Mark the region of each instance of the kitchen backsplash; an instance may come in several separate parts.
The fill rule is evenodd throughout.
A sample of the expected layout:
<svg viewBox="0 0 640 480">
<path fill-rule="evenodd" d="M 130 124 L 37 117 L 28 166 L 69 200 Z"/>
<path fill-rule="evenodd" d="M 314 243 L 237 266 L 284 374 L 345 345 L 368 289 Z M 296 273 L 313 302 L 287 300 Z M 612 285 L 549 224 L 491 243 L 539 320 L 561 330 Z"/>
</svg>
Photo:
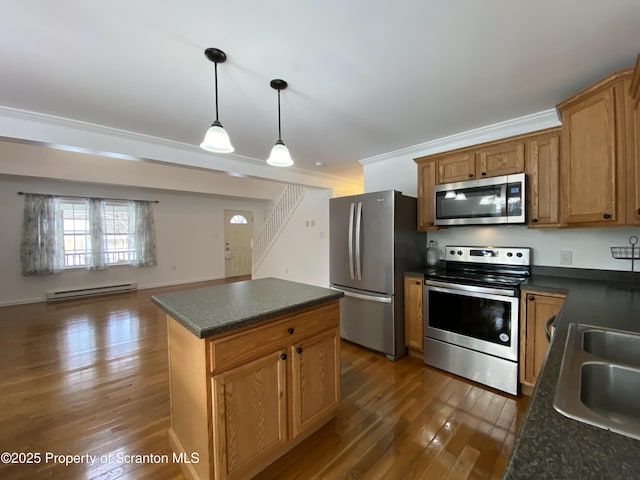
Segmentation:
<svg viewBox="0 0 640 480">
<path fill-rule="evenodd" d="M 629 237 L 633 235 L 640 237 L 640 227 L 605 228 L 539 229 L 530 229 L 524 226 L 468 226 L 464 227 L 453 227 L 427 233 L 427 245 L 433 239 L 443 254 L 445 245 L 512 246 L 529 247 L 533 249 L 532 258 L 533 265 L 544 266 L 627 271 L 631 271 L 631 260 L 615 260 L 612 256 L 610 246 L 628 246 Z M 566 252 L 570 252 L 571 264 L 566 264 L 567 256 Z M 636 264 L 636 270 L 640 270 L 640 260 Z"/>
</svg>

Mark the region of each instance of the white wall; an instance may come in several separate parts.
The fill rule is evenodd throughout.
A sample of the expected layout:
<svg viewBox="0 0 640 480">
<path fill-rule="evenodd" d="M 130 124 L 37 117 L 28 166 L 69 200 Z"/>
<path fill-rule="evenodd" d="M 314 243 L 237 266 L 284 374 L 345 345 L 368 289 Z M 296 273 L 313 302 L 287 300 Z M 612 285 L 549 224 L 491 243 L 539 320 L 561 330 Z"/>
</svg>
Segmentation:
<svg viewBox="0 0 640 480">
<path fill-rule="evenodd" d="M 524 246 L 533 248 L 533 264 L 544 266 L 605 269 L 626 271 L 630 270 L 630 261 L 612 259 L 609 246 L 626 246 L 630 235 L 640 235 L 640 228 L 634 227 L 551 229 L 530 229 L 525 226 L 495 226 L 491 227 L 454 227 L 428 233 L 427 240 L 435 240 L 441 249 L 448 244 L 468 245 Z M 400 190 L 406 195 L 417 196 L 417 166 L 412 159 L 423 156 L 554 126 L 558 124 L 554 111 L 547 111 L 451 136 L 362 161 L 364 168 L 364 184 L 366 192 L 390 189 Z M 572 265 L 560 265 L 560 249 L 573 251 Z"/>
<path fill-rule="evenodd" d="M 631 261 L 613 259 L 610 249 L 611 246 L 628 246 L 628 240 L 631 235 L 640 236 L 640 228 L 634 227 L 589 228 L 569 229 L 530 229 L 525 226 L 510 226 L 476 227 L 469 226 L 444 229 L 427 233 L 427 240 L 436 242 L 442 253 L 445 245 L 477 245 L 514 246 L 531 247 L 533 251 L 532 261 L 534 265 L 545 266 L 630 271 Z M 572 250 L 572 265 L 560 265 L 560 250 Z M 636 269 L 640 269 L 640 264 Z"/>
<path fill-rule="evenodd" d="M 0 305 L 38 301 L 44 298 L 47 291 L 55 289 L 91 285 L 101 285 L 114 282 L 135 281 L 143 288 L 221 278 L 225 276 L 224 261 L 224 209 L 248 210 L 254 212 L 254 231 L 258 232 L 264 222 L 270 202 L 217 197 L 193 193 L 145 189 L 137 187 L 113 186 L 89 183 L 0 175 L 0 217 L 2 221 L 0 238 Z M 158 265 L 154 267 L 135 268 L 126 266 L 112 267 L 103 271 L 72 270 L 55 275 L 25 277 L 21 276 L 20 247 L 24 197 L 17 195 L 18 191 L 67 195 L 91 196 L 136 199 L 160 200 L 154 207 L 158 252 Z"/>
<path fill-rule="evenodd" d="M 303 199 L 282 231 L 274 246 L 254 273 L 253 278 L 275 277 L 325 287 L 329 286 L 329 200 L 331 196 L 331 190 L 311 188 L 307 187 Z"/>
</svg>

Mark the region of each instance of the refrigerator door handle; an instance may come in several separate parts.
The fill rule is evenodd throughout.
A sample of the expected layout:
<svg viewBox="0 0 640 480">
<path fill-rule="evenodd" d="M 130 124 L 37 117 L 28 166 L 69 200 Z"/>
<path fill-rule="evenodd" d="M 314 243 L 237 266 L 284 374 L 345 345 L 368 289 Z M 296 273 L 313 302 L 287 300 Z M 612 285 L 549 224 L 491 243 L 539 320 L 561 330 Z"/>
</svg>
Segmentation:
<svg viewBox="0 0 640 480">
<path fill-rule="evenodd" d="M 331 286 L 330 289 L 333 290 L 343 292 L 345 296 L 359 299 L 363 300 L 376 302 L 381 303 L 392 303 L 392 298 L 387 296 L 375 296 L 360 294 L 349 291 L 344 290 Z"/>
<path fill-rule="evenodd" d="M 353 234 L 354 214 L 355 202 L 350 205 L 349 221 L 348 244 L 349 264 L 349 268 L 350 276 L 351 280 L 355 280 L 354 271 L 353 246 Z"/>
<path fill-rule="evenodd" d="M 356 215 L 356 244 L 355 248 L 356 258 L 356 266 L 357 280 L 362 280 L 361 261 L 361 253 L 360 249 L 361 239 L 361 230 L 362 208 L 362 202 L 358 202 L 358 205 Z"/>
</svg>

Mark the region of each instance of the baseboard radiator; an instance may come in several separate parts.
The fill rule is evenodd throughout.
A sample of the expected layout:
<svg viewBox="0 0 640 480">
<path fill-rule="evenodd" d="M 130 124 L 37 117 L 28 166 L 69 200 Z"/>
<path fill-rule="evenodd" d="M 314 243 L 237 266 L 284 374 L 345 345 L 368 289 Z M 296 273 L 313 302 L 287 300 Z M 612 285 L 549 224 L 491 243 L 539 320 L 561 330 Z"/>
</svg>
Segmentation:
<svg viewBox="0 0 640 480">
<path fill-rule="evenodd" d="M 99 286 L 89 287 L 83 288 L 65 289 L 47 292 L 46 297 L 48 302 L 99 295 L 132 291 L 137 290 L 137 283 L 133 282 L 126 283 L 122 283 Z"/>
</svg>

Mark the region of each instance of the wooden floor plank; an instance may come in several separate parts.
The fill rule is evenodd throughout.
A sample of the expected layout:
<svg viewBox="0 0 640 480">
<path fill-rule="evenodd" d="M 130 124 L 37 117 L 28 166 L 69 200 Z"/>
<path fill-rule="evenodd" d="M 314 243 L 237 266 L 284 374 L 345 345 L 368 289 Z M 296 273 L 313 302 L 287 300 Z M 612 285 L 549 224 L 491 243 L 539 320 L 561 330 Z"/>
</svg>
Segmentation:
<svg viewBox="0 0 640 480">
<path fill-rule="evenodd" d="M 65 466 L 54 462 L 26 465 L 0 464 L 0 478 L 9 480 L 26 479 L 184 479 L 178 465 L 174 463 L 166 432 L 170 424 L 166 324 L 164 314 L 149 301 L 152 293 L 224 282 L 218 281 L 71 301 L 0 307 L 0 412 L 0 451 L 30 452 L 103 456 L 147 454 L 169 457 L 169 462 L 125 463 L 114 460 Z M 259 480 L 329 478 L 453 478 L 500 478 L 526 407 L 527 397 L 515 398 L 424 365 L 420 359 L 408 357 L 395 361 L 342 341 L 342 402 L 336 418 L 255 477 Z"/>
</svg>

